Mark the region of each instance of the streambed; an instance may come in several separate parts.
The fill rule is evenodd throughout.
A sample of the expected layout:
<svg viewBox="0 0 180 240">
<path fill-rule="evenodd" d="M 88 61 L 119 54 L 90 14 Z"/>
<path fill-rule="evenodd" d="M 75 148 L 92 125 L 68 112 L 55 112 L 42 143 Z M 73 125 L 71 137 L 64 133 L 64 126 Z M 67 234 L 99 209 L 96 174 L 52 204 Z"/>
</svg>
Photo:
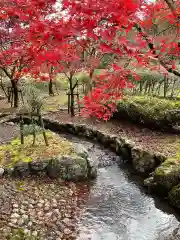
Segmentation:
<svg viewBox="0 0 180 240">
<path fill-rule="evenodd" d="M 6 237 L 13 229 L 22 228 L 26 234 L 30 234 L 38 239 L 49 240 L 134 240 L 169 240 L 169 236 L 179 225 L 179 221 L 173 209 L 159 199 L 146 194 L 139 183 L 139 179 L 132 174 L 131 166 L 124 162 L 115 154 L 99 145 L 89 141 L 69 135 L 62 135 L 73 142 L 79 143 L 89 150 L 89 155 L 97 161 L 98 169 L 98 175 L 97 179 L 90 182 L 74 183 L 65 183 L 48 179 L 26 179 L 22 181 L 12 181 L 12 179 L 0 179 L 0 239 L 7 239 Z"/>
<path fill-rule="evenodd" d="M 147 240 L 164 239 L 180 224 L 175 213 L 167 204 L 157 198 L 149 196 L 145 193 L 143 188 L 139 185 L 136 176 L 135 179 L 131 173 L 131 167 L 126 163 L 125 163 L 113 153 L 106 149 L 100 146 L 87 141 L 78 139 L 74 137 L 70 137 L 72 141 L 78 142 L 84 145 L 88 149 L 91 157 L 96 158 L 99 166 L 98 169 L 98 178 L 91 184 L 89 197 L 84 206 L 84 211 L 79 222 L 79 229 L 80 233 L 78 239 L 89 240 L 87 239 L 98 240 Z"/>
</svg>

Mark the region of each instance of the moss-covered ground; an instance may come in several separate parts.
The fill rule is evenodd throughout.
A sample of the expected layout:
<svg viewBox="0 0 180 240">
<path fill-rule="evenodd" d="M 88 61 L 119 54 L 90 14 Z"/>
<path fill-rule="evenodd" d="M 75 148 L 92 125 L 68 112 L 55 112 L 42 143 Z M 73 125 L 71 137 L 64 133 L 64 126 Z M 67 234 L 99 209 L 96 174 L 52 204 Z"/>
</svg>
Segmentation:
<svg viewBox="0 0 180 240">
<path fill-rule="evenodd" d="M 50 131 L 46 131 L 46 136 L 47 134 L 49 146 L 46 146 L 44 140 L 42 133 L 38 133 L 36 137 L 36 141 L 35 145 L 31 144 L 33 143 L 33 139 L 32 135 L 25 136 L 24 143 L 22 146 L 20 139 L 18 138 L 13 139 L 12 141 L 7 144 L 0 145 L 0 165 L 7 166 L 12 166 L 16 163 L 21 162 L 29 162 L 33 160 L 40 160 L 52 158 L 58 155 L 75 155 L 75 154 L 72 143 L 71 143 L 65 139 L 55 134 Z"/>
</svg>

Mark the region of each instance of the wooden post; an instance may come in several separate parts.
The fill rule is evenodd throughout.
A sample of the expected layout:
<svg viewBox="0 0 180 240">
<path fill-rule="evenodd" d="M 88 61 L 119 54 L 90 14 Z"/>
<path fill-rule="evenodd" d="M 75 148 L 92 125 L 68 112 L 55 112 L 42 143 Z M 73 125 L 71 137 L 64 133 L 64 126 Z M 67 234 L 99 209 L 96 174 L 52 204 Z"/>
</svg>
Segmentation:
<svg viewBox="0 0 180 240">
<path fill-rule="evenodd" d="M 48 141 L 45 130 L 44 125 L 44 123 L 40 112 L 38 110 L 39 119 L 40 125 L 42 129 L 43 133 L 43 136 L 47 147 L 49 145 L 48 142 Z"/>
<path fill-rule="evenodd" d="M 22 90 L 19 90 L 19 91 L 21 98 L 22 103 L 24 104 L 24 100 Z"/>
<path fill-rule="evenodd" d="M 80 108 L 79 97 L 79 93 L 77 93 L 77 98 L 78 110 L 80 116 Z"/>
<path fill-rule="evenodd" d="M 70 99 L 71 101 L 70 97 L 71 97 L 69 92 L 68 94 L 67 92 L 68 96 L 68 115 L 70 112 Z"/>
<path fill-rule="evenodd" d="M 20 132 L 21 144 L 24 144 L 24 127 L 23 118 L 21 114 L 20 117 Z"/>
<path fill-rule="evenodd" d="M 33 114 L 34 111 L 32 109 L 31 118 L 31 123 L 33 127 L 33 135 L 32 133 L 33 137 L 33 145 L 35 145 L 36 139 L 36 132 L 34 123 Z"/>
</svg>

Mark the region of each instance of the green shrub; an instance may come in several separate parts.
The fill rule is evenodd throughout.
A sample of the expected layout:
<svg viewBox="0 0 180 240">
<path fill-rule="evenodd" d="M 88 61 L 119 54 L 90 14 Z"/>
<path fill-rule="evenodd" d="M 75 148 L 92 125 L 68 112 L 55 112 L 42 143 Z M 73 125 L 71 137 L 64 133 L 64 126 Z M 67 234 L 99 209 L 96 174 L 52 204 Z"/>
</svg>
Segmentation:
<svg viewBox="0 0 180 240">
<path fill-rule="evenodd" d="M 180 123 L 180 111 L 178 111 L 175 114 L 176 110 L 180 110 L 180 101 L 176 101 L 172 100 L 162 99 L 154 97 L 142 96 L 132 96 L 134 97 L 129 97 L 119 101 L 118 104 L 118 111 L 119 113 L 124 114 L 128 116 L 133 120 L 143 122 L 153 122 L 159 124 L 176 125 L 176 123 Z M 120 114 L 118 115 L 121 116 Z"/>
</svg>

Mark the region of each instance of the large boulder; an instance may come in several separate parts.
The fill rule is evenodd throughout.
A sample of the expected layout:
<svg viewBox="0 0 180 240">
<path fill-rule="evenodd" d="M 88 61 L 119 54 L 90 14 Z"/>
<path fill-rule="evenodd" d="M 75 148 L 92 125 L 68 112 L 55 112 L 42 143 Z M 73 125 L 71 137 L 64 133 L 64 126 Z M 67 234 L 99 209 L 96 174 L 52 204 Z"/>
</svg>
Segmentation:
<svg viewBox="0 0 180 240">
<path fill-rule="evenodd" d="M 131 152 L 133 165 L 135 170 L 140 173 L 149 173 L 154 170 L 157 165 L 157 161 L 154 155 L 141 149 L 137 147 L 136 147 L 131 150 Z"/>
<path fill-rule="evenodd" d="M 172 187 L 177 185 L 179 183 L 180 179 L 180 166 L 177 165 L 172 163 L 173 164 L 167 164 L 165 161 L 165 164 L 163 164 L 155 170 L 154 179 L 154 180 L 158 186 L 162 186 L 163 187 L 169 191 Z"/>
<path fill-rule="evenodd" d="M 82 144 L 75 143 L 74 145 L 74 149 L 77 155 L 81 157 L 86 160 L 86 162 L 88 170 L 88 177 L 91 178 L 96 178 L 97 176 L 97 164 L 96 159 L 94 159 L 90 158 L 87 150 Z"/>
<path fill-rule="evenodd" d="M 70 180 L 75 181 L 84 180 L 88 178 L 88 168 L 86 159 L 79 156 L 60 156 L 56 158 L 51 160 L 51 161 L 47 167 L 47 175 L 52 178 L 60 178 L 64 180 Z"/>
<path fill-rule="evenodd" d="M 175 186 L 179 184 L 180 180 L 180 166 L 174 162 L 164 161 L 166 162 L 162 163 L 159 167 L 157 167 L 151 177 L 145 180 L 144 182 L 145 186 L 146 186 L 157 192 L 159 194 L 165 196 L 167 196 L 169 191 Z"/>
<path fill-rule="evenodd" d="M 30 167 L 32 172 L 36 173 L 37 172 L 45 171 L 49 163 L 49 160 L 45 160 L 41 161 L 34 161 L 30 162 Z"/>
</svg>

